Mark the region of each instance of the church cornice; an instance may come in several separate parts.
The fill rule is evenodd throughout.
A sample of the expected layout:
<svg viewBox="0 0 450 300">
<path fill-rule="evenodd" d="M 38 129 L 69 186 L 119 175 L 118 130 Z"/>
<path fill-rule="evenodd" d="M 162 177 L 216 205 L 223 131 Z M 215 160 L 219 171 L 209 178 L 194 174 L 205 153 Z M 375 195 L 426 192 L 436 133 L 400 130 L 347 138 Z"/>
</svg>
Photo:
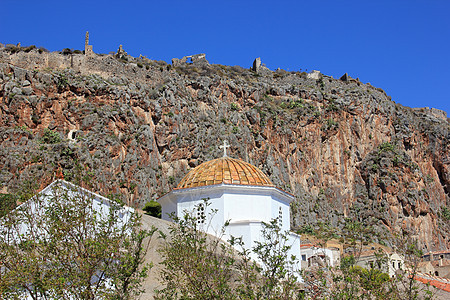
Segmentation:
<svg viewBox="0 0 450 300">
<path fill-rule="evenodd" d="M 244 193 L 248 194 L 269 195 L 277 195 L 286 202 L 290 203 L 295 199 L 294 195 L 287 192 L 274 186 L 267 186 L 236 184 L 230 184 L 222 183 L 220 184 L 203 186 L 188 188 L 175 188 L 169 193 L 161 197 L 160 199 L 167 196 L 171 195 L 182 194 L 190 194 L 205 193 L 205 195 L 207 191 L 218 191 L 232 193 Z"/>
</svg>

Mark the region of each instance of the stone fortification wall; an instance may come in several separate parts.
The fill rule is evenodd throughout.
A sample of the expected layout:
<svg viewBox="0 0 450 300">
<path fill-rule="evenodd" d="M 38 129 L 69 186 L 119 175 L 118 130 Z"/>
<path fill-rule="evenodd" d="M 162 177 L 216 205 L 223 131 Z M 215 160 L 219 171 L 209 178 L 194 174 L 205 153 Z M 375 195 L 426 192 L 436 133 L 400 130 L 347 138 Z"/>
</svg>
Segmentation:
<svg viewBox="0 0 450 300">
<path fill-rule="evenodd" d="M 10 54 L 4 51 L 0 51 L 0 62 L 8 63 L 21 68 L 31 70 L 43 70 L 47 69 L 56 70 L 64 70 L 69 68 L 84 75 L 95 74 L 107 78 L 117 77 L 130 79 L 134 81 L 145 82 L 151 79 L 159 78 L 157 69 L 153 68 L 145 68 L 144 65 L 160 66 L 159 70 L 161 73 L 161 68 L 167 68 L 166 62 L 155 62 L 145 58 L 134 58 L 129 55 L 127 60 L 119 59 L 112 55 L 98 55 L 93 53 L 89 57 L 82 54 L 74 54 L 64 55 L 58 52 L 45 53 L 40 53 L 37 51 L 25 52 L 21 52 Z"/>
<path fill-rule="evenodd" d="M 449 121 L 447 114 L 445 111 L 439 109 L 426 107 L 421 107 L 423 108 L 414 108 L 415 111 L 421 112 L 425 114 L 433 119 L 435 118 L 436 119 L 444 121 Z"/>
</svg>

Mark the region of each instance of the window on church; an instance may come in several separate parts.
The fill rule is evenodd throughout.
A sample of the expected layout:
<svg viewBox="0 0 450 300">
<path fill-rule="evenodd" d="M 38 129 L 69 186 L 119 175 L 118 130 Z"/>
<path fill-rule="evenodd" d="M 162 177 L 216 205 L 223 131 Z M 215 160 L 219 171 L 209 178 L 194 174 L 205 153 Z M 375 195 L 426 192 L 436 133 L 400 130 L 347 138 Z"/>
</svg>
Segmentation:
<svg viewBox="0 0 450 300">
<path fill-rule="evenodd" d="M 279 227 L 282 227 L 282 209 L 283 208 L 279 207 L 279 214 L 278 219 Z"/>
<path fill-rule="evenodd" d="M 301 255 L 302 261 L 306 261 L 306 255 Z"/>
<path fill-rule="evenodd" d="M 197 206 L 197 223 L 200 224 L 204 224 L 206 219 L 205 212 L 205 205 L 202 203 Z"/>
</svg>

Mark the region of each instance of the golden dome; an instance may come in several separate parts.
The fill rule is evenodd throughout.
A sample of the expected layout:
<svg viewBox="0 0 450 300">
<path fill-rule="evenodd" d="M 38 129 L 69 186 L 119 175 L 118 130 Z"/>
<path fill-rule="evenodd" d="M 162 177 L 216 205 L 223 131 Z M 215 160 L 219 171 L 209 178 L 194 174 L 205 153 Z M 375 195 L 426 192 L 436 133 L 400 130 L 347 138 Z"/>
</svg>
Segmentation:
<svg viewBox="0 0 450 300">
<path fill-rule="evenodd" d="M 258 168 L 244 161 L 228 157 L 224 157 L 205 162 L 190 171 L 180 182 L 176 189 L 180 189 L 212 185 L 221 184 L 233 184 L 244 185 L 267 186 L 274 186 L 268 177 Z"/>
</svg>

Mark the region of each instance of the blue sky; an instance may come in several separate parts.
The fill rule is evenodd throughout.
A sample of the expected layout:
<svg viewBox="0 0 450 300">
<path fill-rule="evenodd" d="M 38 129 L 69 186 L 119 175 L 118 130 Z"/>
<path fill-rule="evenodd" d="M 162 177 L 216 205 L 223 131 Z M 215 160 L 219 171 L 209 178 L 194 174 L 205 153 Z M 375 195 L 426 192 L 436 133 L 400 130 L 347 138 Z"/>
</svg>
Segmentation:
<svg viewBox="0 0 450 300">
<path fill-rule="evenodd" d="M 170 62 L 172 58 L 205 52 L 210 63 L 250 67 L 255 57 L 259 57 L 271 69 L 280 68 L 291 71 L 316 69 L 327 75 L 338 78 L 346 72 L 351 76 L 385 90 L 395 102 L 412 107 L 435 107 L 450 112 L 450 0 L 407 0 L 347 1 L 343 0 L 275 1 L 234 1 L 183 1 L 179 0 L 139 1 L 56 1 L 0 0 L 2 9 L 0 31 L 0 42 L 42 46 L 52 51 L 60 50 L 64 48 L 83 49 L 85 31 L 90 31 L 90 43 L 98 54 L 117 50 L 120 43 L 129 54 L 135 56 L 144 55 L 148 58 Z"/>
</svg>

